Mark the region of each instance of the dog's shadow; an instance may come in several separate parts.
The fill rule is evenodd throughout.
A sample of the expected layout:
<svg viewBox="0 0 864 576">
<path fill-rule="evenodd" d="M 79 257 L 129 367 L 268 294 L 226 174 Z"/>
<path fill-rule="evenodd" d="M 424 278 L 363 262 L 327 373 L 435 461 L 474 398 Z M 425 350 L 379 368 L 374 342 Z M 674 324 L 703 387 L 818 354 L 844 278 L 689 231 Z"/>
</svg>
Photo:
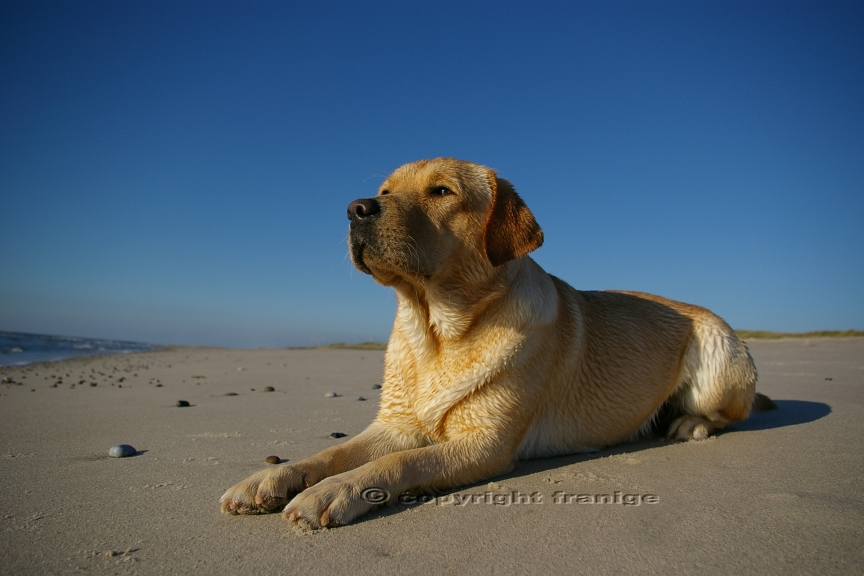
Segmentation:
<svg viewBox="0 0 864 576">
<path fill-rule="evenodd" d="M 775 400 L 777 409 L 765 412 L 751 414 L 748 419 L 731 424 L 717 435 L 738 432 L 749 432 L 773 429 L 804 424 L 821 419 L 832 412 L 831 407 L 825 403 L 797 400 Z M 533 460 L 520 461 L 512 472 L 500 477 L 502 480 L 550 470 L 581 462 L 614 455 L 630 453 L 669 445 L 673 443 L 656 437 L 622 444 L 595 452 Z M 479 483 L 475 486 L 483 485 Z"/>
<path fill-rule="evenodd" d="M 831 406 L 823 403 L 797 400 L 776 400 L 777 410 L 752 414 L 747 420 L 730 425 L 717 435 L 738 432 L 750 432 L 780 428 L 808 423 L 821 419 L 832 412 Z M 604 457 L 638 452 L 644 450 L 671 445 L 673 443 L 662 439 L 652 438 L 621 444 L 594 452 L 547 458 L 519 461 L 512 471 L 491 480 L 497 482 L 558 469 L 563 467 Z M 358 520 L 360 522 L 398 513 L 406 507 L 397 504 L 381 508 Z M 489 480 L 444 491 L 438 496 L 444 496 L 465 490 L 486 488 Z"/>
<path fill-rule="evenodd" d="M 729 425 L 726 430 L 730 432 L 739 431 L 753 431 L 766 430 L 808 423 L 821 419 L 832 412 L 831 406 L 823 403 L 797 400 L 776 400 L 777 410 L 753 414 L 746 420 Z"/>
</svg>

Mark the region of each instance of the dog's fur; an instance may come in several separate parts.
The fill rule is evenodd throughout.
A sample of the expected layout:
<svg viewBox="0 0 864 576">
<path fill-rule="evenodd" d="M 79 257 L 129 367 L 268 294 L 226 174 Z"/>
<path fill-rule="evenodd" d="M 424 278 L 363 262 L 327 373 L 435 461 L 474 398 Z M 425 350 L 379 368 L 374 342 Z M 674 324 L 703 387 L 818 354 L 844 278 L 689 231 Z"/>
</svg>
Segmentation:
<svg viewBox="0 0 864 576">
<path fill-rule="evenodd" d="M 757 372 L 746 346 L 722 319 L 703 308 L 637 292 L 580 292 L 542 270 L 527 254 L 542 245 L 543 235 L 530 211 L 509 183 L 484 166 L 441 158 L 401 166 L 383 183 L 376 198 L 357 200 L 349 206 L 351 255 L 355 266 L 396 291 L 399 306 L 387 349 L 379 416 L 357 437 L 302 461 L 263 470 L 228 490 L 220 501 L 224 512 L 254 514 L 284 509 L 285 518 L 310 528 L 347 524 L 376 505 L 363 499 L 362 490 L 372 487 L 383 489 L 393 498 L 407 491 L 424 492 L 463 486 L 510 470 L 516 460 L 597 450 L 650 432 L 660 413 L 673 414 L 666 437 L 677 440 L 702 439 L 733 421 L 747 418 L 754 400 Z"/>
</svg>

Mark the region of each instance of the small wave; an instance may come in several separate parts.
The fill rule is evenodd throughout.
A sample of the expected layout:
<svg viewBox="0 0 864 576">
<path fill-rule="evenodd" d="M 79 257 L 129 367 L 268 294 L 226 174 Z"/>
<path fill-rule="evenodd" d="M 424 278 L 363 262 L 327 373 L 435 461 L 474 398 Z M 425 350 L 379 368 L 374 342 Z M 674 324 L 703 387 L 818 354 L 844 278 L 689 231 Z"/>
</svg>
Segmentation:
<svg viewBox="0 0 864 576">
<path fill-rule="evenodd" d="M 140 351 L 157 350 L 160 346 L 134 342 L 100 339 L 6 332 L 0 331 L 0 366 L 29 364 L 35 362 L 53 361 L 81 355 L 127 353 Z"/>
</svg>

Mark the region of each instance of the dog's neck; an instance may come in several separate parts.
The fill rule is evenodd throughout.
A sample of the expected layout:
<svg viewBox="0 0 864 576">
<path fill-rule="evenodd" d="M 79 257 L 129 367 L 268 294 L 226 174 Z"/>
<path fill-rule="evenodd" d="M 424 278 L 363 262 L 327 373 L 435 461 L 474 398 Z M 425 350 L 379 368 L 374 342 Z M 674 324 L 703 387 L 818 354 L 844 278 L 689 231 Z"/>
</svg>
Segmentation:
<svg viewBox="0 0 864 576">
<path fill-rule="evenodd" d="M 517 323 L 549 323 L 556 317 L 558 303 L 554 285 L 546 273 L 541 270 L 528 270 L 539 266 L 528 256 L 505 263 L 497 268 L 475 269 L 460 277 L 437 280 L 431 279 L 420 286 L 396 286 L 398 305 L 396 322 L 415 352 L 421 355 L 435 352 L 444 344 L 451 344 L 470 339 L 469 333 L 478 326 L 489 326 L 489 322 L 477 322 L 480 317 L 490 312 L 491 308 L 506 305 L 514 310 L 513 321 Z M 515 325 L 510 328 L 521 329 L 522 325 Z"/>
</svg>

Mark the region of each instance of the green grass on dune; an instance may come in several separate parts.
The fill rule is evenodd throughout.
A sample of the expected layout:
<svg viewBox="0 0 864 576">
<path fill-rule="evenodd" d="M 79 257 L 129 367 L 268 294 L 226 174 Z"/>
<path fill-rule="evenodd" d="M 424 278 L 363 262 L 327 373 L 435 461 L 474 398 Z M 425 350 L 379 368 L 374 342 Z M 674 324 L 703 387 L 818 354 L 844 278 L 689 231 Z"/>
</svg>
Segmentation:
<svg viewBox="0 0 864 576">
<path fill-rule="evenodd" d="M 321 346 L 318 348 L 331 349 L 355 349 L 378 350 L 382 350 L 386 349 L 386 343 L 368 342 L 363 343 L 358 343 L 354 344 L 344 343 L 335 343 Z"/>
<path fill-rule="evenodd" d="M 864 337 L 864 331 L 855 330 L 835 331 L 816 331 L 801 333 L 796 333 L 776 332 L 753 330 L 735 330 L 739 337 L 744 340 L 753 339 L 771 339 L 794 338 L 833 338 L 856 337 Z"/>
</svg>

